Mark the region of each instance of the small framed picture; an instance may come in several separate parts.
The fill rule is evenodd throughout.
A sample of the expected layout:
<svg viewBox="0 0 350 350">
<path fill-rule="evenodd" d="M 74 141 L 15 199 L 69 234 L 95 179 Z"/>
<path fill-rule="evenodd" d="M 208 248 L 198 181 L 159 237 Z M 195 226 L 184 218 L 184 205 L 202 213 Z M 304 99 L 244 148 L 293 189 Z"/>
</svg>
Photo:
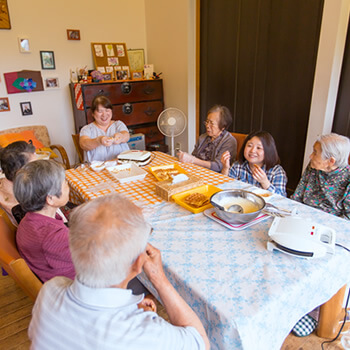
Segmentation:
<svg viewBox="0 0 350 350">
<path fill-rule="evenodd" d="M 103 80 L 104 82 L 108 82 L 113 81 L 113 72 L 108 72 L 110 73 L 102 73 L 103 75 Z"/>
<path fill-rule="evenodd" d="M 22 53 L 30 53 L 29 39 L 28 38 L 20 37 L 18 38 L 19 50 Z"/>
<path fill-rule="evenodd" d="M 30 115 L 32 115 L 33 114 L 32 109 L 31 102 L 22 102 L 20 103 L 21 111 L 23 116 Z"/>
<path fill-rule="evenodd" d="M 53 77 L 55 78 L 45 78 L 45 89 L 54 88 L 59 88 L 59 81 L 58 77 Z"/>
<path fill-rule="evenodd" d="M 67 29 L 67 39 L 70 40 L 80 40 L 80 30 L 72 29 Z"/>
<path fill-rule="evenodd" d="M 0 112 L 3 112 L 10 111 L 10 107 L 8 98 L 4 97 L 0 97 Z"/>
<path fill-rule="evenodd" d="M 119 80 L 128 80 L 128 71 L 126 70 L 117 70 L 116 73 L 116 79 Z"/>
<path fill-rule="evenodd" d="M 40 51 L 41 63 L 42 69 L 55 69 L 55 65 L 54 52 L 52 51 Z"/>
<path fill-rule="evenodd" d="M 132 74 L 132 79 L 135 80 L 142 80 L 143 78 L 143 71 L 141 70 L 139 71 L 133 71 Z"/>
</svg>

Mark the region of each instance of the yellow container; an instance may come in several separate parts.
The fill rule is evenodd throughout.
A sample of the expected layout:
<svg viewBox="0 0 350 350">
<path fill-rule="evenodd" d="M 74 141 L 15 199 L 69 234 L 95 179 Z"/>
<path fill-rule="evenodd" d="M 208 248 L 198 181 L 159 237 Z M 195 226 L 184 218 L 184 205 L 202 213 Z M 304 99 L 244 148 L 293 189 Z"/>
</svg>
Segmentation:
<svg viewBox="0 0 350 350">
<path fill-rule="evenodd" d="M 202 212 L 207 209 L 212 207 L 213 206 L 209 203 L 199 208 L 193 207 L 184 202 L 184 198 L 189 195 L 193 193 L 201 193 L 205 195 L 210 199 L 211 196 L 216 193 L 222 190 L 212 185 L 203 185 L 198 187 L 179 193 L 176 194 L 171 197 L 175 202 L 176 203 L 181 206 L 195 214 Z"/>
<path fill-rule="evenodd" d="M 149 172 L 150 170 L 151 174 L 155 176 L 155 178 L 159 181 L 163 181 L 168 179 L 166 179 L 162 178 L 157 175 L 157 171 L 162 170 L 163 170 L 166 172 L 168 170 L 177 170 L 178 172 L 178 174 L 187 174 L 187 172 L 185 170 L 175 163 L 173 164 L 161 165 L 157 166 L 149 167 Z"/>
</svg>

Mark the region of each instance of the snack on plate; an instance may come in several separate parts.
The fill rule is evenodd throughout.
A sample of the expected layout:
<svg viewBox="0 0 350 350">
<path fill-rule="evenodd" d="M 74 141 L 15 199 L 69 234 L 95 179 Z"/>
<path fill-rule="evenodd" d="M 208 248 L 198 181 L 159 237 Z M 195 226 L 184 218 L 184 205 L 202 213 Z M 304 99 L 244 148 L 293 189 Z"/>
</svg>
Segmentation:
<svg viewBox="0 0 350 350">
<path fill-rule="evenodd" d="M 162 181 L 171 179 L 172 176 L 175 175 L 179 174 L 179 171 L 176 169 L 157 169 L 159 170 L 155 170 L 154 172 L 158 178 Z"/>
<path fill-rule="evenodd" d="M 188 195 L 184 198 L 183 199 L 185 203 L 193 207 L 198 208 L 203 206 L 209 203 L 209 198 L 205 195 L 202 193 L 195 192 Z"/>
</svg>

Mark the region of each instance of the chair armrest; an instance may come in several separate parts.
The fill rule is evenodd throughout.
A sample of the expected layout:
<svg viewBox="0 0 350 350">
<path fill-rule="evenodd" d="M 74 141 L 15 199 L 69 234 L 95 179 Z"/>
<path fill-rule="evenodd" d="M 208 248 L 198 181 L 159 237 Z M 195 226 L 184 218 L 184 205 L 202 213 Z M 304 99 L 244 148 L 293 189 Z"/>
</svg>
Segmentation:
<svg viewBox="0 0 350 350">
<path fill-rule="evenodd" d="M 57 149 L 62 159 L 64 165 L 66 169 L 67 170 L 71 168 L 69 160 L 66 152 L 63 146 L 59 145 L 50 145 L 49 147 L 52 149 Z"/>
</svg>

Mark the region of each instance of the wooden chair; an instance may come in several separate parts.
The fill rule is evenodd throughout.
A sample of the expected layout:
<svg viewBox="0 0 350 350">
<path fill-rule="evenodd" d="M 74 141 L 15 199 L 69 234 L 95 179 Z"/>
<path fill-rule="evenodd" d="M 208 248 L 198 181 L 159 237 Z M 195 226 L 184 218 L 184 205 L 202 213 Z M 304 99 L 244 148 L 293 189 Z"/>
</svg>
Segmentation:
<svg viewBox="0 0 350 350">
<path fill-rule="evenodd" d="M 41 287 L 42 283 L 30 269 L 24 260 L 20 256 L 15 243 L 15 228 L 8 218 L 6 213 L 0 208 L 0 265 L 13 279 L 34 302 Z"/>
<path fill-rule="evenodd" d="M 80 136 L 79 134 L 72 134 L 72 138 L 75 146 L 75 148 L 79 157 L 80 164 L 84 162 L 84 153 L 81 147 L 80 146 L 79 140 Z"/>
<path fill-rule="evenodd" d="M 248 135 L 248 134 L 237 133 L 231 132 L 232 136 L 234 136 L 237 142 L 237 153 L 236 160 L 238 159 L 238 155 L 241 149 L 245 139 Z"/>
<path fill-rule="evenodd" d="M 56 154 L 60 157 L 63 164 L 66 169 L 70 169 L 70 164 L 69 159 L 65 150 L 64 147 L 58 144 L 51 144 L 49 134 L 46 126 L 42 125 L 35 125 L 33 126 L 26 126 L 8 129 L 0 131 L 0 135 L 6 134 L 19 133 L 29 130 L 33 131 L 35 138 L 39 141 L 46 147 L 50 148 L 54 151 L 57 150 Z"/>
</svg>

